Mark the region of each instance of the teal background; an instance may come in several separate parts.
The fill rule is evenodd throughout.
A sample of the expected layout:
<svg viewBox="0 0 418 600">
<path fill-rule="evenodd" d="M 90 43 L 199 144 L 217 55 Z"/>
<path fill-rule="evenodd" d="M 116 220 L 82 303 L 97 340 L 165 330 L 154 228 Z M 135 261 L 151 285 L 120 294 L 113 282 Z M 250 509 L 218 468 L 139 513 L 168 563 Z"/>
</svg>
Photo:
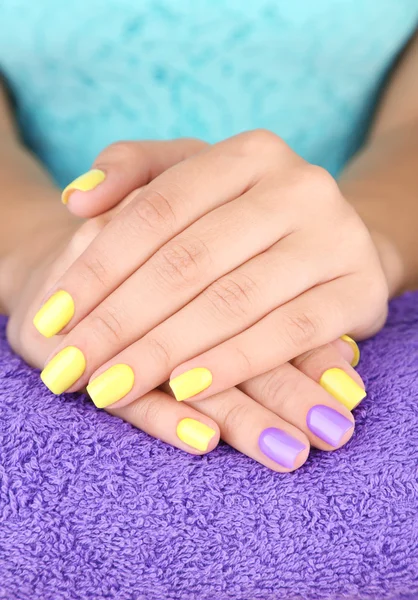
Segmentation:
<svg viewBox="0 0 418 600">
<path fill-rule="evenodd" d="M 194 136 L 213 142 L 247 129 L 263 127 L 276 132 L 309 161 L 322 165 L 336 175 L 361 141 L 383 79 L 394 58 L 412 34 L 418 20 L 418 0 L 285 0 L 250 2 L 234 0 L 141 0 L 74 0 L 65 4 L 54 0 L 0 0 L 0 64 L 17 99 L 19 118 L 27 141 L 62 185 L 88 168 L 97 153 L 108 144 L 119 139 L 163 139 L 181 136 Z"/>
</svg>

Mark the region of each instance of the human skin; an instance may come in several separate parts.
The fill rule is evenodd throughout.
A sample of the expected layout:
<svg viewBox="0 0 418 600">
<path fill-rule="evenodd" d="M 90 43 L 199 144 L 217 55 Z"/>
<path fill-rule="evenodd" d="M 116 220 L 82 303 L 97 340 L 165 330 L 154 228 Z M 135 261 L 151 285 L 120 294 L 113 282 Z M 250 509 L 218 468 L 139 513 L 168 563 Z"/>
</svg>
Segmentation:
<svg viewBox="0 0 418 600">
<path fill-rule="evenodd" d="M 365 235 L 361 263 L 371 259 L 366 279 L 376 283 L 373 301 L 364 301 L 365 309 L 379 316 L 378 320 L 364 318 L 356 333 L 361 336 L 371 333 L 383 323 L 388 288 L 391 295 L 401 290 L 415 287 L 417 279 L 417 251 L 413 224 L 417 222 L 416 183 L 414 167 L 417 157 L 417 127 L 417 92 L 412 74 L 417 65 L 417 46 L 415 42 L 400 65 L 386 94 L 370 137 L 364 148 L 348 168 L 340 182 L 340 190 L 362 217 L 374 241 L 374 246 Z M 139 415 L 136 425 L 182 448 L 188 449 L 167 433 L 176 429 L 181 410 L 193 410 L 193 417 L 204 421 L 215 433 L 208 446 L 209 451 L 216 443 L 220 430 L 223 438 L 242 451 L 276 470 L 296 468 L 306 459 L 309 443 L 330 450 L 306 425 L 312 407 L 336 401 L 316 383 L 324 370 L 336 365 L 356 379 L 348 363 L 340 364 L 343 346 L 329 345 L 312 352 L 308 345 L 293 349 L 294 356 L 308 350 L 302 357 L 275 369 L 267 375 L 251 371 L 246 373 L 255 378 L 236 389 L 223 391 L 214 398 L 207 398 L 192 407 L 184 403 L 176 404 L 161 391 L 151 391 L 125 408 L 111 409 L 130 421 Z M 51 208 L 57 193 L 42 171 L 19 144 L 5 108 L 3 117 L 4 165 L 8 161 L 3 190 L 11 190 L 2 197 L 17 198 L 13 203 L 3 201 L 5 213 L 13 227 L 6 232 L 0 274 L 0 296 L 6 311 L 11 313 L 9 333 L 12 345 L 30 359 L 30 353 L 52 356 L 58 349 L 56 340 L 41 340 L 30 326 L 29 314 L 34 315 L 34 306 L 41 303 L 69 265 L 94 236 L 97 241 L 103 236 L 99 220 L 88 230 L 79 229 L 74 241 L 74 231 L 80 225 L 62 212 Z M 280 466 L 262 450 L 258 440 L 267 423 L 274 423 L 276 429 L 289 432 L 304 445 L 291 467 Z M 181 148 L 166 150 L 148 147 L 147 156 L 153 156 L 148 174 L 135 174 L 132 189 L 147 183 L 150 173 L 156 175 L 191 152 L 184 149 L 197 142 L 184 141 Z M 70 195 L 70 208 L 74 213 L 95 214 L 122 200 L 113 193 L 103 198 L 104 183 L 92 191 Z M 353 217 L 355 224 L 349 235 L 365 234 L 361 222 Z M 264 133 L 258 132 L 257 150 L 270 143 Z M 322 178 L 320 186 L 326 179 L 327 195 L 331 187 L 340 207 L 340 196 L 327 178 Z M 373 258 L 376 249 L 383 268 L 385 285 L 380 282 L 380 265 Z M 115 172 L 120 161 L 116 154 L 106 170 Z M 62 256 L 56 248 L 73 240 Z M 331 408 L 350 419 L 337 402 Z M 58 254 L 60 257 L 53 267 L 44 264 Z M 27 271 L 36 269 L 32 282 L 27 283 Z M 128 157 L 126 146 L 119 145 L 115 149 Z M 159 158 L 166 153 L 171 154 L 165 163 Z M 170 413 L 174 417 L 170 423 L 166 416 Z M 293 319 L 297 333 L 301 329 Z M 123 216 L 121 211 L 112 221 Z M 349 331 L 357 331 L 354 323 Z M 362 312 L 361 302 L 356 312 Z M 260 407 L 270 412 L 260 413 Z M 347 429 L 346 438 L 353 432 Z M 330 218 L 337 214 L 327 213 Z"/>
<path fill-rule="evenodd" d="M 354 419 L 349 411 L 321 387 L 311 376 L 318 378 L 329 367 L 336 367 L 351 375 L 361 390 L 364 384 L 349 363 L 354 359 L 353 345 L 339 340 L 334 344 L 325 346 L 299 359 L 299 363 L 282 365 L 248 383 L 247 391 L 235 388 L 203 401 L 197 409 L 184 402 L 178 404 L 164 390 L 154 390 L 124 408 L 107 410 L 153 435 L 188 452 L 199 455 L 216 447 L 220 435 L 235 448 L 276 471 L 285 472 L 299 467 L 307 459 L 310 444 L 327 451 L 342 446 L 353 434 Z M 82 252 L 113 217 L 109 212 L 81 224 L 64 210 L 59 214 L 63 221 L 54 220 L 54 235 L 40 227 L 31 232 L 28 226 L 29 244 L 20 243 L 19 252 L 12 254 L 2 263 L 1 282 L 16 282 L 12 276 L 20 273 L 18 266 L 22 264 L 32 265 L 22 276 L 22 285 L 14 294 L 5 295 L 11 316 L 8 326 L 8 337 L 14 349 L 33 365 L 40 367 L 59 342 L 57 338 L 44 338 L 37 333 L 31 322 L 30 305 L 40 301 L 48 288 Z M 269 434 L 260 447 L 258 440 L 264 430 L 272 430 L 291 435 L 289 450 L 280 458 L 271 458 L 273 449 L 277 452 L 277 440 Z M 343 421 L 335 425 L 324 411 L 331 408 L 335 417 L 341 416 Z M 318 419 L 327 425 L 322 434 L 318 435 Z M 152 148 L 147 144 L 144 155 L 152 159 Z M 196 424 L 205 424 L 209 428 L 196 433 Z M 160 157 L 164 147 L 159 145 L 157 149 Z M 195 425 L 190 432 L 187 428 L 191 422 Z M 294 410 L 299 398 L 300 407 Z M 286 447 L 281 438 L 280 445 Z"/>
<path fill-rule="evenodd" d="M 177 400 L 200 400 L 227 390 L 337 338 L 347 331 L 364 338 L 381 328 L 387 311 L 387 284 L 373 243 L 365 225 L 326 172 L 303 161 L 278 137 L 265 130 L 244 133 L 212 146 L 204 146 L 201 151 L 167 169 L 138 191 L 47 293 L 47 300 L 33 321 L 39 332 L 47 337 L 59 333 L 64 336 L 41 376 L 52 392 L 73 391 L 85 386 L 96 405 L 102 408 L 118 401 L 121 407 L 163 384 L 168 378 Z M 106 179 L 97 186 L 104 191 L 117 180 L 128 182 L 127 163 L 139 164 L 141 144 L 132 143 L 123 154 L 132 153 L 132 160 L 115 158 L 115 146 L 103 151 L 92 174 L 106 172 Z M 81 354 L 68 364 L 70 347 L 76 347 Z"/>
</svg>

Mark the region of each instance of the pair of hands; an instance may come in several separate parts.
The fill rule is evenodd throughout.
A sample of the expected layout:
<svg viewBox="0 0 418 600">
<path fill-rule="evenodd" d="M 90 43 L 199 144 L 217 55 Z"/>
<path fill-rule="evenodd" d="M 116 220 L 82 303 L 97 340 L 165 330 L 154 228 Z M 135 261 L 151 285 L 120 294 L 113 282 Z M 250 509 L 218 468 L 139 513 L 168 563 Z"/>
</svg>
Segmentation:
<svg viewBox="0 0 418 600">
<path fill-rule="evenodd" d="M 47 249 L 25 284 L 9 322 L 8 333 L 12 346 L 32 364 L 47 363 L 41 378 L 56 393 L 87 388 L 94 402 L 156 437 L 192 453 L 211 451 L 221 437 L 235 448 L 278 472 L 293 470 L 305 462 L 311 445 L 328 451 L 344 444 L 354 432 L 351 410 L 365 395 L 363 383 L 352 367 L 356 345 L 338 338 L 347 331 L 359 339 L 373 334 L 385 323 L 388 288 L 375 247 L 365 226 L 326 172 L 303 161 L 280 138 L 264 130 L 241 134 L 211 147 L 192 139 L 169 142 L 121 143 L 110 146 L 96 160 L 94 169 L 64 190 L 63 196 L 73 214 L 91 219 L 48 233 Z M 168 378 L 179 402 L 174 402 L 165 383 Z"/>
</svg>

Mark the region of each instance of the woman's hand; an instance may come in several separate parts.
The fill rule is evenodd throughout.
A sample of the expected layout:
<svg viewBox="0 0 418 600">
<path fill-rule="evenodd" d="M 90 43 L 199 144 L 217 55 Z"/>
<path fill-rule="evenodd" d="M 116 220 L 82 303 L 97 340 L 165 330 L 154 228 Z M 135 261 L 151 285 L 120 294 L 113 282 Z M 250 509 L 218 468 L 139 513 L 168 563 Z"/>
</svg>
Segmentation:
<svg viewBox="0 0 418 600">
<path fill-rule="evenodd" d="M 284 472 L 298 468 L 305 462 L 311 445 L 324 450 L 332 450 L 346 443 L 353 433 L 354 421 L 350 411 L 327 393 L 317 382 L 323 372 L 332 368 L 338 368 L 363 387 L 361 380 L 349 363 L 358 360 L 358 350 L 352 341 L 339 340 L 333 344 L 326 346 L 298 359 L 292 364 L 285 364 L 240 386 L 226 391 L 192 406 L 186 402 L 178 403 L 163 390 L 154 390 L 125 407 L 117 409 L 109 406 L 109 411 L 154 436 L 190 453 L 199 454 L 211 451 L 217 444 L 220 436 L 238 450 L 274 470 Z M 14 349 L 36 367 L 41 367 L 49 354 L 54 352 L 60 343 L 60 336 L 47 339 L 37 334 L 29 320 L 30 308 L 52 283 L 65 272 L 110 222 L 115 213 L 108 213 L 82 224 L 75 220 L 55 221 L 52 236 L 50 222 L 39 226 L 14 258 L 13 273 L 19 272 L 20 287 L 9 300 L 13 308 L 8 326 L 8 337 Z"/>
<path fill-rule="evenodd" d="M 374 245 L 363 222 L 341 195 L 335 182 L 326 172 L 303 161 L 278 137 L 264 130 L 242 134 L 202 150 L 165 171 L 139 190 L 54 285 L 34 321 L 39 331 L 48 337 L 58 333 L 65 334 L 41 377 L 54 392 L 79 389 L 88 384 L 89 393 L 97 406 L 125 406 L 171 378 L 170 385 L 178 400 L 207 398 L 266 372 L 335 339 L 348 331 L 360 339 L 377 331 L 384 323 L 387 307 L 387 286 Z M 111 147 L 97 159 L 95 167 L 105 174 L 105 178 L 91 194 L 107 195 L 109 205 L 120 200 L 115 191 L 123 184 L 123 195 L 138 183 L 137 166 L 144 160 L 142 146 L 131 143 Z M 332 371 L 326 383 L 350 409 L 356 405 L 364 392 Z M 64 198 L 80 202 L 73 184 L 64 193 Z"/>
</svg>

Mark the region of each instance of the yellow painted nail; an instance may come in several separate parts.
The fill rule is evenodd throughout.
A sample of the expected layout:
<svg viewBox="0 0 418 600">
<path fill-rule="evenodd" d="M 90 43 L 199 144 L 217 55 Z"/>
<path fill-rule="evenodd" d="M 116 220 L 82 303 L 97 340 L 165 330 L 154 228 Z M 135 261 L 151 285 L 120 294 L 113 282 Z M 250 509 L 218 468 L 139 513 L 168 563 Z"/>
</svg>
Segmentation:
<svg viewBox="0 0 418 600">
<path fill-rule="evenodd" d="M 182 401 L 196 395 L 210 386 L 212 382 L 212 374 L 208 369 L 199 367 L 190 370 L 176 377 L 169 382 L 170 387 L 174 394 L 177 401 Z"/>
<path fill-rule="evenodd" d="M 320 385 L 337 400 L 345 406 L 351 411 L 367 396 L 366 391 L 362 388 L 343 370 L 337 368 L 333 368 L 324 372 L 319 381 Z"/>
<path fill-rule="evenodd" d="M 351 347 L 353 351 L 353 358 L 351 364 L 352 367 L 356 367 L 359 363 L 360 359 L 360 351 L 358 346 L 356 342 L 352 338 L 347 335 L 343 335 L 340 339 L 349 344 Z"/>
<path fill-rule="evenodd" d="M 216 433 L 213 429 L 198 421 L 190 418 L 186 418 L 179 422 L 177 429 L 177 435 L 182 442 L 200 451 L 206 451 L 209 445 L 210 441 Z"/>
<path fill-rule="evenodd" d="M 44 384 L 55 394 L 61 394 L 73 385 L 81 376 L 84 372 L 86 367 L 86 361 L 82 351 L 72 345 L 61 350 L 45 367 L 40 376 Z"/>
<path fill-rule="evenodd" d="M 87 386 L 87 391 L 97 408 L 103 408 L 111 405 L 121 399 L 130 392 L 133 387 L 135 378 L 133 370 L 127 364 L 118 364 L 111 367 L 96 378 Z"/>
<path fill-rule="evenodd" d="M 69 184 L 63 191 L 61 197 L 63 204 L 67 204 L 69 197 L 73 191 L 79 190 L 80 191 L 89 191 L 95 188 L 102 182 L 103 182 L 106 176 L 104 172 L 98 169 L 93 169 L 78 177 Z"/>
<path fill-rule="evenodd" d="M 37 313 L 33 319 L 33 323 L 37 330 L 44 336 L 49 338 L 55 335 L 65 327 L 73 317 L 75 309 L 73 298 L 68 292 L 62 290 L 53 294 L 45 303 Z"/>
</svg>

